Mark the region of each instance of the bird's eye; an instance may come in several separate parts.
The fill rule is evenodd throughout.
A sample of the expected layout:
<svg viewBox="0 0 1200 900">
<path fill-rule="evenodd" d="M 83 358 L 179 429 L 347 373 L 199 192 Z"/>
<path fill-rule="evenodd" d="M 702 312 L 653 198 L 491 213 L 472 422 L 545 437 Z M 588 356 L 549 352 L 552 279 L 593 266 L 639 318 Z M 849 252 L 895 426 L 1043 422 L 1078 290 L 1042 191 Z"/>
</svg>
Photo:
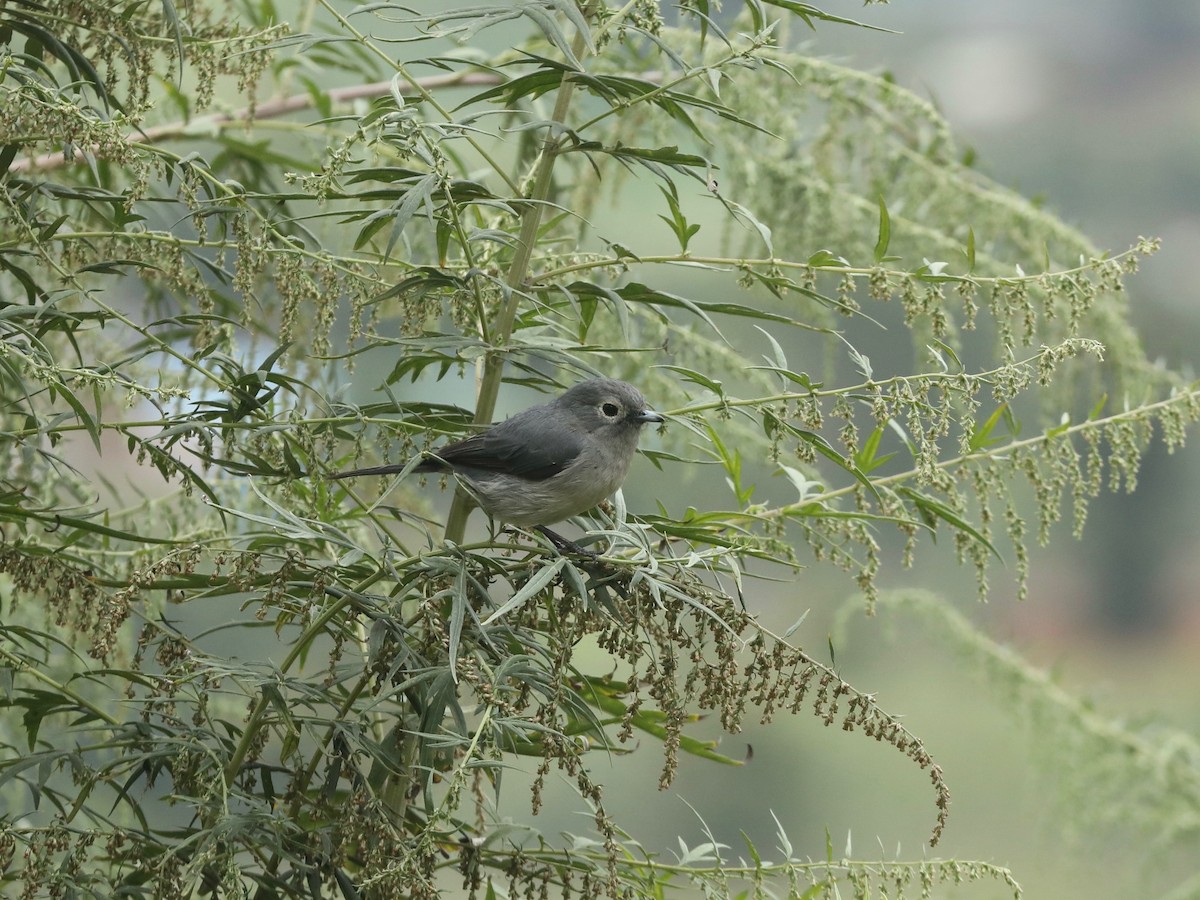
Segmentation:
<svg viewBox="0 0 1200 900">
<path fill-rule="evenodd" d="M 610 402 L 606 402 L 601 407 L 601 411 L 606 417 L 613 418 L 617 417 L 621 411 L 617 404 Z"/>
</svg>

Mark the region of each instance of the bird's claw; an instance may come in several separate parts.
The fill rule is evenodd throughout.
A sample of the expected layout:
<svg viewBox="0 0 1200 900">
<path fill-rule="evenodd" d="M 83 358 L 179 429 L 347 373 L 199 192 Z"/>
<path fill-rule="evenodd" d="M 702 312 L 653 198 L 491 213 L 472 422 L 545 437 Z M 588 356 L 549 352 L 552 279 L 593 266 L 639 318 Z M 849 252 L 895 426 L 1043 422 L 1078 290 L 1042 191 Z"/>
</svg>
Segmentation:
<svg viewBox="0 0 1200 900">
<path fill-rule="evenodd" d="M 589 558 L 594 560 L 599 558 L 599 554 L 594 551 L 587 549 L 572 541 L 567 539 L 545 526 L 538 525 L 533 528 L 548 539 L 560 553 L 569 553 Z"/>
</svg>

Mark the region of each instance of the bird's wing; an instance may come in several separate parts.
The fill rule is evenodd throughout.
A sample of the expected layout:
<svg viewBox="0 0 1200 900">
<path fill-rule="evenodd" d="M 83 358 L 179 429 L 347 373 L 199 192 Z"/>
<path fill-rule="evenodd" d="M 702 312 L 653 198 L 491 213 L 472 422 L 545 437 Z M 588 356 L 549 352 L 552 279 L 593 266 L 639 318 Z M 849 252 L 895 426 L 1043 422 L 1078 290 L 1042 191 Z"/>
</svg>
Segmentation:
<svg viewBox="0 0 1200 900">
<path fill-rule="evenodd" d="M 515 475 L 534 481 L 545 480 L 559 473 L 578 456 L 582 448 L 580 437 L 560 429 L 537 427 L 542 422 L 532 422 L 527 418 L 520 428 L 508 427 L 516 420 L 510 419 L 491 429 L 434 451 L 436 456 L 451 466 Z"/>
</svg>

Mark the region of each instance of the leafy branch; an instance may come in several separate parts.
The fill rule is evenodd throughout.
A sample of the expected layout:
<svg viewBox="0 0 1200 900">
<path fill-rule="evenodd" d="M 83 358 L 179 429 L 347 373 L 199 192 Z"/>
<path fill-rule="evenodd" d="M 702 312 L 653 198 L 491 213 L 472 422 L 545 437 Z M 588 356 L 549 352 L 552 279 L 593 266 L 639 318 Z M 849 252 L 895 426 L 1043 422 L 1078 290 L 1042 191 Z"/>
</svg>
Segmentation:
<svg viewBox="0 0 1200 900">
<path fill-rule="evenodd" d="M 1071 228 L 968 169 L 934 107 L 890 81 L 788 50 L 784 24 L 866 26 L 800 2 L 746 2 L 740 20 L 706 2 L 685 2 L 672 29 L 655 3 L 530 0 L 419 13 L 391 4 L 349 8 L 326 0 L 238 7 L 119 2 L 113 9 L 22 0 L 1 9 L 0 290 L 0 694 L 0 883 L 30 894 L 437 897 L 456 875 L 474 895 L 615 897 L 653 892 L 918 895 L 953 879 L 1018 885 L 1006 869 L 964 860 L 882 859 L 793 847 L 780 822 L 770 855 L 714 825 L 671 855 L 637 842 L 611 812 L 598 761 L 659 749 L 661 790 L 672 790 L 681 763 L 752 767 L 709 735 L 790 715 L 888 743 L 930 779 L 937 816 L 925 840 L 937 844 L 948 822 L 949 789 L 939 761 L 887 702 L 804 647 L 822 641 L 802 616 L 782 635 L 758 620 L 773 583 L 802 581 L 801 554 L 850 573 L 874 606 L 890 566 L 946 530 L 986 596 L 988 564 L 1011 545 L 1018 579 L 1070 496 L 1078 529 L 1100 489 L 1130 487 L 1153 434 L 1175 450 L 1200 411 L 1196 386 L 1145 357 L 1123 307 L 1124 283 L 1156 241 L 1105 256 Z M 351 483 L 326 477 L 366 457 L 401 464 L 498 417 L 504 390 L 555 391 L 588 373 L 634 381 L 671 422 L 645 444 L 626 494 L 578 520 L 594 556 L 563 554 L 522 529 L 466 530 L 467 503 L 457 494 L 443 528 L 435 481 L 419 474 Z M 542 835 L 511 798 L 549 806 L 559 781 L 573 789 L 592 826 L 566 842 Z M 872 361 L 864 350 L 885 325 L 912 345 Z M 1067 699 L 1033 678 L 1026 693 Z M 473 403 L 456 400 L 456 376 L 472 388 Z M 894 552 L 878 535 L 898 531 L 905 548 Z"/>
</svg>

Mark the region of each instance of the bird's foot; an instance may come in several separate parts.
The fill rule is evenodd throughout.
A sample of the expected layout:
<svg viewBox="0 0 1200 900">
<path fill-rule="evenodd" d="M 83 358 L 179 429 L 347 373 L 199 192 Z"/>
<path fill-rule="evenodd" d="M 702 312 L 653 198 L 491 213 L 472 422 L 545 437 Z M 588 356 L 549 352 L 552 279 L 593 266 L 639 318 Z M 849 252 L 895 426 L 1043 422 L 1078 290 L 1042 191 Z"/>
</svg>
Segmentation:
<svg viewBox="0 0 1200 900">
<path fill-rule="evenodd" d="M 620 618 L 621 614 L 611 598 L 610 588 L 624 600 L 629 601 L 629 573 L 601 558 L 599 554 L 563 537 L 545 526 L 535 526 L 533 528 L 547 538 L 561 554 L 572 554 L 583 558 L 577 564 L 587 575 L 584 602 L 591 600 L 597 602 L 615 617 Z"/>
<path fill-rule="evenodd" d="M 594 551 L 587 549 L 572 541 L 567 539 L 545 526 L 538 525 L 533 528 L 548 539 L 560 553 L 569 553 L 586 557 L 592 559 L 597 559 L 600 555 Z"/>
</svg>

